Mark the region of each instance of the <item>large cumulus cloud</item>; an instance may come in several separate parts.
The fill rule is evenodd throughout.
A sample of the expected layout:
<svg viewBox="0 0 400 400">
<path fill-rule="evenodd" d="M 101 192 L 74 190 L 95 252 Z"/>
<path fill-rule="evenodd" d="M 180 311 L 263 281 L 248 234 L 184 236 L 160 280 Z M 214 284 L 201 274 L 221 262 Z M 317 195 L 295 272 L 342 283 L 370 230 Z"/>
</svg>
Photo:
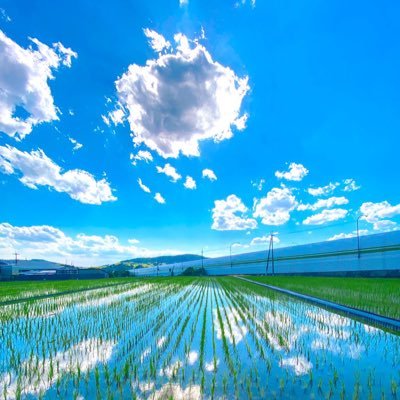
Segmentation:
<svg viewBox="0 0 400 400">
<path fill-rule="evenodd" d="M 133 63 L 116 82 L 118 100 L 117 111 L 123 110 L 125 117 L 116 122 L 128 121 L 135 145 L 143 144 L 164 157 L 178 157 L 180 153 L 189 156 L 199 156 L 199 142 L 208 139 L 219 141 L 231 138 L 233 128 L 244 129 L 247 116 L 240 111 L 243 98 L 249 89 L 247 76 L 239 78 L 233 70 L 213 60 L 207 49 L 196 40 L 192 41 L 182 34 L 174 35 L 175 47 L 163 46 L 156 59 L 148 60 L 144 67 Z M 110 113 L 111 120 L 116 110 Z M 159 42 L 160 35 L 156 34 Z"/>
<path fill-rule="evenodd" d="M 58 119 L 58 111 L 54 101 L 48 81 L 53 79 L 53 72 L 63 65 L 67 67 L 71 67 L 72 59 L 78 57 L 75 52 L 59 43 L 55 43 L 50 47 L 34 38 L 29 38 L 33 45 L 27 48 L 23 48 L 7 36 L 0 30 L 0 130 L 8 135 L 17 139 L 22 139 L 31 132 L 34 125 L 44 122 L 49 122 Z M 18 111 L 24 109 L 23 113 Z"/>
<path fill-rule="evenodd" d="M 103 203 L 118 200 L 113 194 L 111 187 L 106 179 L 96 180 L 94 176 L 87 171 L 76 169 L 64 171 L 40 149 L 35 151 L 27 152 L 21 151 L 11 146 L 0 146 L 0 172 L 8 175 L 15 174 L 20 175 L 19 180 L 26 186 L 32 189 L 38 189 L 39 186 L 46 186 L 59 192 L 67 193 L 73 199 L 86 204 L 94 204 L 99 205 Z"/>
<path fill-rule="evenodd" d="M 295 197 L 291 189 L 284 187 L 281 188 L 274 188 L 269 191 L 266 196 L 260 199 L 256 199 L 254 205 L 254 211 L 253 216 L 256 218 L 261 218 L 264 225 L 282 225 L 290 220 L 290 213 L 296 208 L 297 202 Z"/>
<path fill-rule="evenodd" d="M 233 194 L 231 194 L 225 199 L 214 201 L 214 207 L 212 210 L 212 215 L 213 223 L 211 228 L 214 230 L 224 231 L 233 230 L 242 230 L 255 229 L 257 228 L 257 224 L 256 220 L 247 217 L 248 208 L 244 204 L 240 198 Z"/>
</svg>

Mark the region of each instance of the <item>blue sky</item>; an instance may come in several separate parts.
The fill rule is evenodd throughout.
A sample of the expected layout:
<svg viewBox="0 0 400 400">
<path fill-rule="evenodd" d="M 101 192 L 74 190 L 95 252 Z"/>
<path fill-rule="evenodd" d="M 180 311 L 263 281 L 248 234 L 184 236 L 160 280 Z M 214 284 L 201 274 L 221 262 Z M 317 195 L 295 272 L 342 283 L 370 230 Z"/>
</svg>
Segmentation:
<svg viewBox="0 0 400 400">
<path fill-rule="evenodd" d="M 270 232 L 276 232 L 280 246 L 311 242 L 353 235 L 358 215 L 362 234 L 397 229 L 400 212 L 399 169 L 400 93 L 399 4 L 395 2 L 331 2 L 231 1 L 217 2 L 198 1 L 110 2 L 68 1 L 0 1 L 0 252 L 0 258 L 10 258 L 16 249 L 22 256 L 72 262 L 79 265 L 94 265 L 145 255 L 191 252 L 210 256 L 229 253 L 229 245 L 236 242 L 232 252 L 265 250 Z"/>
</svg>

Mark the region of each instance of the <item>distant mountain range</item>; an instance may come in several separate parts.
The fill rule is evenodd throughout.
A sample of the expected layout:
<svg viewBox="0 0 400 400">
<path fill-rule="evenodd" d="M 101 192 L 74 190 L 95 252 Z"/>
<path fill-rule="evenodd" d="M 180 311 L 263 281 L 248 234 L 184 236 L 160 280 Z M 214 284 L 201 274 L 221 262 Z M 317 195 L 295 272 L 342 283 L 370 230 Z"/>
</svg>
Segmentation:
<svg viewBox="0 0 400 400">
<path fill-rule="evenodd" d="M 18 259 L 18 261 L 16 265 L 15 263 L 15 259 L 8 259 L 6 260 L 0 260 L 0 263 L 8 264 L 9 265 L 15 265 L 20 268 L 25 269 L 37 270 L 44 269 L 56 269 L 65 266 L 65 264 L 53 262 L 47 260 L 39 259 L 30 259 L 32 260 Z"/>
<path fill-rule="evenodd" d="M 201 256 L 192 254 L 181 254 L 183 255 L 151 257 L 147 257 L 135 258 L 121 261 L 116 263 L 104 265 L 96 268 L 102 269 L 107 272 L 112 276 L 120 276 L 127 275 L 127 271 L 136 268 L 145 268 L 164 264 L 177 263 L 189 261 L 201 260 Z M 57 269 L 65 266 L 65 264 L 48 261 L 49 260 L 37 259 L 27 260 L 19 259 L 17 265 L 21 269 L 37 270 L 44 269 Z M 0 260 L 0 264 L 4 264 L 15 265 L 15 259 L 9 259 L 7 260 Z"/>
<path fill-rule="evenodd" d="M 164 256 L 143 258 L 137 258 L 126 260 L 111 264 L 105 265 L 100 267 L 112 275 L 122 275 L 126 274 L 128 270 L 139 268 L 145 268 L 165 264 L 177 263 L 190 261 L 201 260 L 202 257 L 200 255 L 188 254 L 181 254 L 183 255 L 168 256 Z"/>
</svg>

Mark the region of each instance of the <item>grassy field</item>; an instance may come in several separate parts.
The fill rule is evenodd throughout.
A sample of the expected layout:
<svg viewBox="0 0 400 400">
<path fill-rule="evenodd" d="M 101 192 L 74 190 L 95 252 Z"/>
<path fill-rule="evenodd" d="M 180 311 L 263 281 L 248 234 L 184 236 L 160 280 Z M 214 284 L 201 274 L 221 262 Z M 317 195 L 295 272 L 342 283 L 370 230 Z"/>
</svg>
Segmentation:
<svg viewBox="0 0 400 400">
<path fill-rule="evenodd" d="M 0 282 L 0 302 L 50 294 L 74 290 L 87 289 L 100 286 L 106 286 L 120 283 L 129 282 L 129 278 L 112 278 L 110 279 L 76 280 L 48 281 L 26 281 L 4 282 Z"/>
<path fill-rule="evenodd" d="M 375 313 L 393 318 L 400 319 L 400 279 L 380 278 L 345 278 L 292 276 L 290 277 L 276 276 L 274 277 L 246 277 L 252 280 L 280 287 L 286 289 L 328 300 L 352 307 Z"/>
</svg>

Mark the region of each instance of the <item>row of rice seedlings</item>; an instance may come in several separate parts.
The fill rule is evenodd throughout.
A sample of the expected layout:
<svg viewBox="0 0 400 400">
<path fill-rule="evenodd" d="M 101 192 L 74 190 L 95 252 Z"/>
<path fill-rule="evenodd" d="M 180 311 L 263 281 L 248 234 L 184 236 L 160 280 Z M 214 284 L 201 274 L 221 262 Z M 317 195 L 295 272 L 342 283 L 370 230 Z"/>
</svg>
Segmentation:
<svg viewBox="0 0 400 400">
<path fill-rule="evenodd" d="M 340 379 L 346 379 L 345 375 L 339 376 L 337 366 L 339 357 L 341 365 L 346 365 L 349 356 L 345 356 L 341 350 L 337 341 L 345 341 L 343 345 L 354 353 L 349 355 L 354 358 L 361 357 L 358 353 L 358 349 L 370 348 L 376 357 L 376 349 L 370 344 L 377 341 L 377 337 L 381 337 L 380 346 L 385 349 L 394 348 L 392 355 L 398 353 L 399 339 L 382 331 L 376 331 L 373 336 L 369 335 L 365 326 L 355 322 L 350 322 L 345 318 L 327 312 L 311 313 L 310 310 L 317 309 L 304 303 L 291 301 L 282 303 L 291 307 L 290 315 L 297 318 L 296 324 L 301 327 L 300 331 L 306 327 L 305 332 L 296 333 L 283 329 L 288 326 L 293 332 L 294 326 L 287 321 L 287 314 L 280 312 L 270 313 L 269 319 L 276 323 L 282 323 L 282 327 L 274 328 L 281 330 L 280 336 L 287 340 L 288 345 L 287 349 L 298 353 L 303 347 L 304 363 L 308 362 L 310 358 L 310 353 L 317 353 L 313 362 L 316 369 L 320 369 L 322 377 L 329 373 L 332 378 L 324 379 L 324 387 L 319 387 L 318 391 L 326 390 L 325 397 L 331 397 L 335 391 Z M 362 384 L 353 378 L 353 388 L 348 384 L 348 392 L 353 393 L 357 396 L 358 386 Z M 309 338 L 322 336 L 326 339 L 319 348 L 313 349 L 317 341 Z M 324 317 L 324 326 L 328 326 L 327 332 L 321 329 L 321 325 L 316 322 L 324 315 L 330 316 L 331 320 Z M 256 306 L 260 307 L 263 303 L 262 299 L 257 296 Z M 297 363 L 302 362 L 302 356 L 297 356 Z M 254 298 L 249 297 L 249 302 L 255 302 Z M 246 293 L 245 287 L 240 293 Z M 337 325 L 332 329 L 332 323 Z M 267 317 L 266 309 L 263 314 Z M 354 343 L 345 343 L 352 340 Z M 333 337 L 327 336 L 334 333 Z"/>
<path fill-rule="evenodd" d="M 233 379 L 233 386 L 235 397 L 238 397 L 238 372 L 234 361 L 231 356 L 230 349 L 225 331 L 224 321 L 222 317 L 220 304 L 218 300 L 217 296 L 215 297 L 216 309 L 217 319 L 221 336 L 225 361 L 229 369 L 229 371 Z M 218 291 L 218 289 L 214 289 L 214 293 Z"/>
<path fill-rule="evenodd" d="M 173 348 L 176 361 L 172 365 L 172 367 L 176 366 L 175 374 L 179 376 L 177 378 L 182 388 L 186 381 L 191 389 L 197 380 L 196 371 L 194 365 L 197 361 L 198 356 L 198 352 L 193 350 L 194 337 L 196 333 L 199 336 L 199 329 L 197 329 L 198 323 L 203 307 L 205 295 L 205 289 L 207 286 L 200 282 L 199 286 L 201 287 L 201 293 L 198 298 L 194 303 L 196 307 L 189 309 L 191 317 L 186 327 L 187 333 L 181 333 L 181 338 L 178 337 Z M 171 368 L 171 357 L 168 357 L 164 362 L 168 361 L 169 369 Z M 199 389 L 198 393 L 200 393 L 200 387 L 196 385 L 194 386 Z M 199 337 L 195 340 L 197 343 L 200 339 Z M 183 355 L 183 360 L 179 357 Z M 186 337 L 183 341 L 182 337 Z M 182 347 L 183 342 L 184 343 L 183 350 Z"/>
<path fill-rule="evenodd" d="M 150 368 L 150 374 L 145 373 L 141 376 L 147 381 L 147 385 L 146 389 L 151 389 L 155 391 L 158 385 L 156 380 L 157 376 L 156 373 L 158 369 L 161 370 L 159 374 L 161 377 L 171 375 L 174 379 L 178 379 L 177 373 L 179 369 L 179 364 L 173 366 L 172 370 L 168 365 L 169 359 L 175 354 L 177 345 L 182 341 L 182 337 L 179 337 L 173 344 L 171 341 L 171 334 L 177 330 L 184 330 L 186 327 L 184 314 L 187 314 L 187 310 L 191 308 L 193 301 L 194 303 L 197 297 L 191 297 L 188 303 L 183 308 L 181 315 L 176 318 L 172 315 L 170 319 L 174 321 L 173 325 L 169 325 L 170 334 L 166 334 L 169 337 L 165 337 L 162 353 L 156 351 L 149 360 Z M 161 361 L 160 360 L 162 354 L 167 354 L 167 360 L 164 360 L 163 367 L 160 366 Z M 141 386 L 138 382 L 135 386 Z M 144 364 L 143 366 L 144 370 L 146 367 Z"/>
<path fill-rule="evenodd" d="M 151 365 L 150 366 L 150 372 L 153 374 L 155 373 L 153 372 L 151 372 L 153 370 L 154 371 L 155 371 L 156 367 L 155 369 L 153 361 L 151 358 L 150 360 L 147 364 L 147 365 Z M 146 336 L 148 340 L 150 339 L 148 334 L 144 335 Z M 146 348 L 145 352 L 148 351 L 150 351 L 150 347 L 148 350 Z M 142 342 L 146 342 L 146 340 L 142 340 Z M 143 357 L 143 353 L 142 355 L 141 359 Z M 145 372 L 145 376 L 146 374 L 148 372 Z M 164 341 L 168 341 L 167 339 Z M 146 363 L 144 364 L 146 365 Z"/>
<path fill-rule="evenodd" d="M 261 375 L 263 372 L 261 367 L 266 367 L 266 372 L 269 372 L 271 368 L 271 363 L 270 359 L 266 358 L 266 352 L 264 348 L 265 343 L 262 342 L 260 334 L 256 331 L 252 322 L 252 316 L 248 312 L 248 308 L 246 304 L 238 304 L 236 300 L 228 290 L 226 286 L 222 283 L 225 297 L 230 304 L 231 309 L 233 309 L 239 326 L 241 325 L 238 320 L 239 317 L 241 323 L 246 327 L 246 331 L 241 330 L 244 333 L 249 332 L 254 344 L 246 343 L 247 352 L 253 353 L 253 375 L 250 374 L 253 378 L 251 381 L 253 385 L 250 385 L 249 374 L 246 374 L 246 389 L 248 397 L 252 397 L 254 391 L 261 397 L 265 397 L 265 387 L 268 383 L 267 379 L 269 375 L 265 373 L 261 379 Z M 259 362 L 260 360 L 264 360 L 260 366 Z M 261 385 L 261 380 L 263 381 L 263 385 Z"/>
<path fill-rule="evenodd" d="M 52 353 L 50 353 L 50 363 L 53 362 L 51 361 Z M 109 306 L 109 308 L 110 308 L 110 307 Z M 43 358 L 44 358 L 44 357 L 43 356 Z"/>
<path fill-rule="evenodd" d="M 220 287 L 216 292 L 219 301 L 221 305 L 222 314 L 222 318 L 227 329 L 225 329 L 225 333 L 227 333 L 228 340 L 231 344 L 232 351 L 232 356 L 234 360 L 235 370 L 238 371 L 234 376 L 234 383 L 236 379 L 236 393 L 237 395 L 239 386 L 243 389 L 244 383 L 244 375 L 239 373 L 243 370 L 242 367 L 242 354 L 239 354 L 238 343 L 242 342 L 246 334 L 241 327 L 235 325 L 235 321 L 234 317 L 236 313 L 236 310 L 232 310 L 228 314 L 229 308 L 229 304 L 228 300 L 224 294 Z M 245 333 L 244 336 L 241 332 Z"/>
<path fill-rule="evenodd" d="M 246 301 L 241 298 L 234 297 L 232 292 L 228 289 L 226 285 L 222 284 L 221 286 L 224 288 L 226 297 L 232 302 L 233 307 L 235 307 L 236 311 L 245 325 L 247 329 L 251 335 L 255 343 L 256 349 L 260 356 L 267 364 L 271 362 L 269 360 L 266 356 L 266 351 L 265 349 L 266 343 L 260 340 L 262 336 L 262 332 L 258 329 L 258 325 L 248 311 L 248 306 Z"/>
<path fill-rule="evenodd" d="M 210 295 L 210 309 L 209 313 L 211 321 L 211 329 L 212 351 L 212 364 L 211 362 L 206 365 L 207 370 L 213 373 L 210 387 L 210 391 L 211 399 L 214 399 L 216 387 L 216 382 L 217 374 L 219 367 L 220 360 L 217 355 L 218 354 L 217 350 L 216 337 L 215 321 L 213 317 L 213 306 L 215 303 L 215 280 L 213 280 L 212 283 Z M 223 384 L 223 394 L 226 398 L 227 390 L 227 383 L 225 379 L 227 373 L 224 373 Z M 222 374 L 220 371 L 219 375 L 221 376 Z"/>
<path fill-rule="evenodd" d="M 81 295 L 51 300 L 50 308 L 61 312 L 41 318 L 21 317 L 21 307 L 16 307 L 20 315 L 13 320 L 8 319 L 5 325 L 6 332 L 12 332 L 5 342 L 0 342 L 0 380 L 5 399 L 24 397 L 29 393 L 49 397 L 54 396 L 74 398 L 78 396 L 104 398 L 178 396 L 242 397 L 290 396 L 303 395 L 328 398 L 339 396 L 359 398 L 364 394 L 395 396 L 400 376 L 392 374 L 399 362 L 399 339 L 382 331 L 368 331 L 359 323 L 355 324 L 305 304 L 279 297 L 232 279 L 214 279 L 207 281 L 190 278 L 171 280 L 155 280 L 135 291 L 135 284 L 122 290 L 112 289 L 102 298 L 97 293 L 95 303 Z M 359 374 L 357 357 L 361 357 L 370 356 L 375 366 L 379 360 L 388 373 L 388 378 L 378 378 L 372 366 L 368 370 L 368 392 L 363 374 Z M 49 305 L 47 301 L 35 304 L 37 314 L 45 315 Z M 351 362 L 339 347 L 340 345 L 353 352 Z M 355 373 L 344 375 L 341 371 L 348 363 Z M 202 360 L 198 362 L 193 354 L 198 349 Z M 29 337 L 20 333 L 28 326 Z M 216 340 L 217 330 L 221 335 L 221 340 Z M 235 379 L 232 369 L 239 370 Z M 249 366 L 246 357 L 252 359 Z M 221 364 L 217 355 L 221 353 Z"/>
<path fill-rule="evenodd" d="M 205 380 L 205 370 L 204 372 L 205 366 L 204 358 L 205 352 L 206 334 L 207 320 L 207 316 L 209 296 L 209 290 L 207 290 L 206 301 L 203 313 L 202 320 L 201 336 L 200 343 L 199 370 L 200 368 L 201 378 L 201 393 L 204 394 Z"/>
<path fill-rule="evenodd" d="M 228 319 L 228 312 L 231 317 L 232 321 L 231 323 L 234 327 L 235 334 L 246 350 L 248 358 L 251 360 L 252 365 L 249 372 L 247 371 L 245 375 L 241 377 L 240 382 L 242 389 L 245 387 L 247 393 L 247 397 L 251 399 L 254 396 L 264 397 L 264 392 L 261 386 L 261 377 L 259 371 L 259 357 L 262 356 L 258 353 L 256 344 L 250 340 L 250 338 L 247 334 L 246 324 L 240 316 L 235 306 L 227 294 L 225 285 L 221 285 L 223 291 L 226 314 L 226 318 Z"/>
<path fill-rule="evenodd" d="M 264 326 L 268 331 L 269 335 L 272 335 L 273 342 L 275 342 L 275 348 L 279 351 L 285 351 L 287 354 L 293 347 L 293 336 L 297 336 L 287 331 L 292 329 L 293 325 L 290 320 L 286 315 L 281 312 L 277 313 L 275 309 L 271 309 L 273 310 L 265 313 L 265 317 L 271 322 L 269 328 L 264 322 Z M 295 359 L 288 359 L 292 362 L 298 364 L 302 362 L 302 357 L 297 355 Z M 280 378 L 279 383 L 280 389 L 284 388 L 287 383 L 285 379 Z M 285 365 L 286 361 L 281 358 L 280 365 Z M 277 328 L 281 333 L 276 334 Z M 306 363 L 310 360 L 307 360 Z M 328 395 L 329 398 L 329 392 Z"/>
<path fill-rule="evenodd" d="M 246 301 L 242 300 L 237 301 L 227 289 L 226 282 L 224 281 L 220 284 L 223 288 L 225 297 L 227 302 L 227 306 L 233 310 L 234 320 L 237 321 L 237 325 L 241 326 L 241 322 L 246 327 L 246 331 L 243 330 L 244 333 L 248 331 L 252 339 L 252 343 L 248 343 L 244 336 L 242 343 L 246 344 L 247 353 L 254 353 L 253 364 L 252 368 L 253 374 L 250 374 L 252 376 L 251 385 L 249 379 L 249 373 L 248 372 L 240 382 L 241 386 L 245 385 L 248 397 L 257 396 L 257 395 L 263 397 L 265 394 L 265 386 L 268 381 L 267 379 L 271 369 L 271 360 L 266 357 L 266 350 L 264 350 L 265 343 L 262 339 L 262 334 L 257 324 L 257 320 L 254 319 L 254 310 L 250 308 Z M 261 364 L 262 367 L 266 366 L 266 371 L 264 372 L 257 363 L 258 358 L 257 353 L 265 363 Z M 262 379 L 263 385 L 260 384 Z"/>
<path fill-rule="evenodd" d="M 130 288 L 137 286 L 139 283 L 131 283 L 124 285 L 120 285 L 116 287 L 106 288 L 71 294 L 67 294 L 62 296 L 53 297 L 41 300 L 26 302 L 0 307 L 0 321 L 4 323 L 9 320 L 13 320 L 17 317 L 33 318 L 36 317 L 49 317 L 61 312 L 67 307 L 75 305 L 79 303 L 83 306 L 98 299 L 105 298 L 110 295 L 115 297 L 118 294 L 126 292 Z"/>
<path fill-rule="evenodd" d="M 17 301 L 34 298 L 40 296 L 49 296 L 66 292 L 92 289 L 98 287 L 105 288 L 124 284 L 124 279 L 110 279 L 100 280 L 70 280 L 60 281 L 16 282 L 4 282 L 1 289 L 0 303 L 10 301 Z"/>
<path fill-rule="evenodd" d="M 139 369 L 136 365 L 133 369 L 133 380 L 130 386 L 131 391 L 135 394 L 138 385 L 137 382 L 141 379 L 148 380 L 157 373 L 154 359 L 164 346 L 169 343 L 170 338 L 162 336 L 160 341 L 160 335 L 163 331 L 159 331 L 167 321 L 166 313 L 168 312 L 168 308 L 162 312 L 154 321 L 149 321 L 151 329 L 146 330 L 146 334 L 142 335 L 139 339 L 136 336 L 133 350 L 130 344 L 128 348 L 132 350 L 126 360 L 125 359 L 123 374 L 125 376 L 125 380 L 129 377 L 131 369 L 131 362 L 139 357 L 138 351 L 141 351 Z M 185 299 L 178 307 L 179 301 L 184 299 L 178 297 L 175 300 L 175 307 L 173 308 L 176 312 L 182 305 L 185 305 Z M 184 296 L 181 297 L 187 297 L 188 293 L 183 291 Z M 174 315 L 169 312 L 168 317 L 174 317 Z M 147 346 L 143 352 L 143 346 Z M 168 304 L 169 308 L 172 304 Z M 138 370 L 142 370 L 141 374 Z M 159 324 L 161 320 L 163 323 Z"/>
</svg>

